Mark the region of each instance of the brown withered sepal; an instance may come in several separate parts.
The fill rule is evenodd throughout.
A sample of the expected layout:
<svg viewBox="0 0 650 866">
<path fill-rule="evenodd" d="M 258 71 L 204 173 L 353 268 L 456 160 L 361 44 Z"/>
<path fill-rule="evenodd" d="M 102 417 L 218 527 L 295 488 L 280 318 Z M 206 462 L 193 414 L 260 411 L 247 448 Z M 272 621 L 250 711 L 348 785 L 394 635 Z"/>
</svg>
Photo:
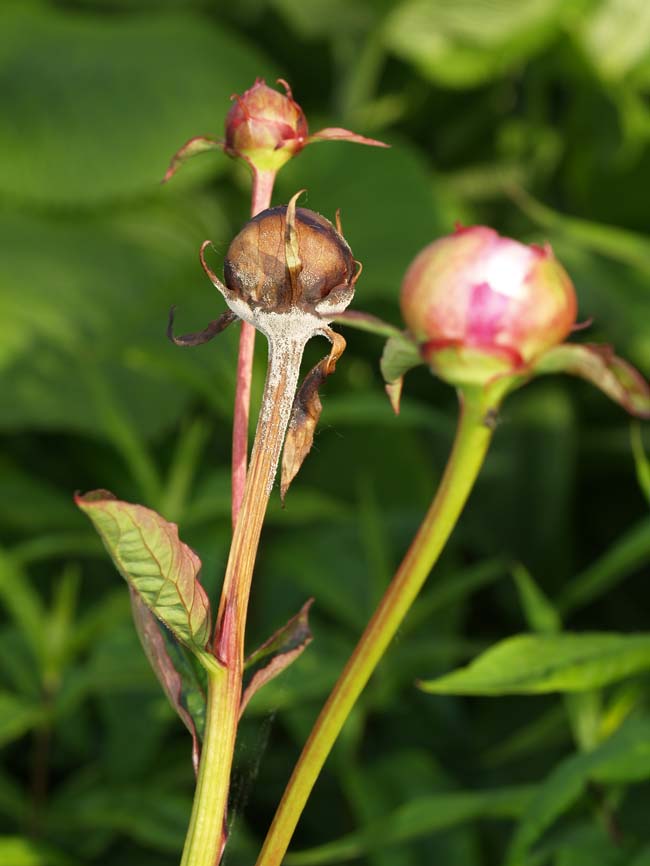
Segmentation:
<svg viewBox="0 0 650 866">
<path fill-rule="evenodd" d="M 292 259 L 287 253 L 287 206 L 279 206 L 264 211 L 249 221 L 231 243 L 224 264 L 224 277 L 227 288 L 246 302 L 251 309 L 262 308 L 266 311 L 282 313 L 297 307 L 307 312 L 315 312 L 318 304 L 327 297 L 329 302 L 336 303 L 338 295 L 347 295 L 354 282 L 357 266 L 347 242 L 332 224 L 320 214 L 305 208 L 296 208 L 292 242 L 295 254 Z"/>
</svg>

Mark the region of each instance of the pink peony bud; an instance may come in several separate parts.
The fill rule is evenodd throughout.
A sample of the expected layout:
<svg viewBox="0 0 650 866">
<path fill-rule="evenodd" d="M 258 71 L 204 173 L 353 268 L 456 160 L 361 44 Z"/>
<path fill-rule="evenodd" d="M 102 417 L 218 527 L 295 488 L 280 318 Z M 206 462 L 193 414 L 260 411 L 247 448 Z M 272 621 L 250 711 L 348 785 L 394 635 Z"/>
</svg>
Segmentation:
<svg viewBox="0 0 650 866">
<path fill-rule="evenodd" d="M 230 156 L 243 158 L 259 171 L 271 170 L 276 171 L 305 146 L 308 133 L 307 121 L 301 108 L 294 100 L 289 85 L 280 78 L 279 83 L 285 88 L 284 94 L 266 85 L 263 79 L 258 78 L 252 87 L 241 96 L 233 96 L 235 101 L 226 118 L 225 127 L 225 150 Z"/>
<path fill-rule="evenodd" d="M 435 241 L 422 250 L 409 267 L 402 284 L 401 307 L 404 319 L 424 359 L 438 376 L 456 385 L 484 385 L 493 378 L 526 373 L 537 359 L 564 340 L 574 327 L 577 310 L 576 296 L 570 278 L 555 258 L 550 247 L 528 246 L 501 236 L 495 230 L 482 226 L 458 229 L 454 234 Z"/>
<path fill-rule="evenodd" d="M 201 153 L 212 150 L 222 150 L 232 157 L 244 159 L 249 165 L 255 177 L 260 176 L 274 177 L 275 173 L 292 157 L 298 153 L 308 144 L 320 141 L 345 141 L 379 147 L 389 147 L 385 143 L 359 135 L 343 128 L 335 127 L 326 128 L 309 135 L 307 122 L 303 110 L 293 98 L 291 89 L 285 80 L 277 79 L 286 92 L 282 93 L 266 85 L 263 79 L 258 78 L 252 87 L 245 91 L 243 95 L 233 95 L 234 103 L 226 117 L 224 142 L 212 136 L 201 135 L 191 138 L 175 154 L 164 177 L 166 183 L 186 160 Z"/>
</svg>

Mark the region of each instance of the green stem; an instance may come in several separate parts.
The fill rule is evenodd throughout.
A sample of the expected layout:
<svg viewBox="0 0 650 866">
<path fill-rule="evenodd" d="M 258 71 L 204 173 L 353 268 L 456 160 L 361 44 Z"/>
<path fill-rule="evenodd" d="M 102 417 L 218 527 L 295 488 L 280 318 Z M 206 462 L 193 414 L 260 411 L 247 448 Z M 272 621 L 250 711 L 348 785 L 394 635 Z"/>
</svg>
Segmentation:
<svg viewBox="0 0 650 866">
<path fill-rule="evenodd" d="M 218 660 L 209 681 L 206 725 L 191 821 L 180 866 L 214 866 L 219 863 L 225 839 L 224 830 L 230 777 L 241 702 L 245 627 L 252 576 L 268 500 L 273 484 L 297 386 L 305 339 L 301 337 L 294 340 L 276 341 L 269 337 L 269 359 L 265 389 L 240 512 L 235 529 L 226 570 L 215 632 L 214 653 Z"/>
<path fill-rule="evenodd" d="M 321 712 L 292 774 L 255 866 L 279 866 L 286 852 L 299 818 L 326 759 L 351 710 L 419 592 L 456 524 L 482 465 L 491 439 L 493 426 L 491 413 L 496 407 L 485 392 L 467 392 L 461 398 L 461 411 L 453 448 L 438 491 L 408 551 Z"/>
<path fill-rule="evenodd" d="M 223 697 L 223 687 L 228 681 L 227 671 L 215 666 L 215 670 L 208 672 L 207 707 L 206 723 L 192 814 L 180 866 L 215 866 L 219 861 L 225 840 L 224 820 L 226 809 L 229 785 L 229 773 L 224 773 L 222 768 L 230 766 L 234 744 L 234 734 L 236 729 L 232 729 L 231 736 L 225 736 L 218 723 L 220 707 Z"/>
</svg>

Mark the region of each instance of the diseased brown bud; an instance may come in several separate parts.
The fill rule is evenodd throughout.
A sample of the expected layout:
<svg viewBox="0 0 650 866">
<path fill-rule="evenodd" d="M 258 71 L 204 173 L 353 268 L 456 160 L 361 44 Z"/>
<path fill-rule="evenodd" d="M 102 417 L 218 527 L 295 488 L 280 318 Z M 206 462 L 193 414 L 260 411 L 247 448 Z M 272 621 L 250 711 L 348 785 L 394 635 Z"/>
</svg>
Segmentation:
<svg viewBox="0 0 650 866">
<path fill-rule="evenodd" d="M 345 348 L 345 339 L 327 326 L 351 303 L 361 268 L 342 235 L 338 212 L 335 227 L 324 217 L 310 210 L 296 207 L 301 191 L 292 197 L 288 205 L 265 210 L 249 221 L 231 243 L 224 262 L 224 282 L 214 273 L 204 255 L 211 242 L 207 240 L 201 246 L 200 257 L 203 268 L 228 305 L 229 310 L 199 333 L 173 337 L 173 309 L 168 330 L 169 337 L 178 345 L 197 345 L 211 339 L 236 317 L 248 322 L 267 336 L 269 350 L 269 363 L 252 462 L 263 452 L 267 465 L 267 495 L 271 488 L 285 432 L 281 487 L 283 497 L 310 449 L 321 409 L 318 389 L 334 369 Z M 330 354 L 312 369 L 296 393 L 305 343 L 318 334 L 331 342 Z"/>
<path fill-rule="evenodd" d="M 318 315 L 335 315 L 347 306 L 351 300 L 357 273 L 357 266 L 349 246 L 340 233 L 326 218 L 308 209 L 295 208 L 295 197 L 290 205 L 267 209 L 249 221 L 231 243 L 223 265 L 226 287 L 252 310 L 281 313 L 297 309 Z"/>
</svg>

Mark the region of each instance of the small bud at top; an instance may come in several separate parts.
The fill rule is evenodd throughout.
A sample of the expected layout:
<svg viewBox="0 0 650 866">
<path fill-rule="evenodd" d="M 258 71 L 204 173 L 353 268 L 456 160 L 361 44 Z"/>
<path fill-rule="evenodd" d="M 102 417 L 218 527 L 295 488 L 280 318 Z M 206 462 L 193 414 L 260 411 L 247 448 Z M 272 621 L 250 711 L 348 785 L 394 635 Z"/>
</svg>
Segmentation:
<svg viewBox="0 0 650 866">
<path fill-rule="evenodd" d="M 266 85 L 263 79 L 258 78 L 253 86 L 242 95 L 232 97 L 235 101 L 226 118 L 225 127 L 225 151 L 232 156 L 244 158 L 254 169 L 276 171 L 305 146 L 308 131 L 307 122 L 303 111 L 293 98 L 289 85 L 280 78 L 279 82 L 286 89 L 284 94 Z"/>
<path fill-rule="evenodd" d="M 345 141 L 379 147 L 389 147 L 385 143 L 359 135 L 343 128 L 329 127 L 309 135 L 307 122 L 303 110 L 293 98 L 291 89 L 286 81 L 278 79 L 286 93 L 282 93 L 266 85 L 263 79 L 258 78 L 252 87 L 245 91 L 243 95 L 232 95 L 235 101 L 226 118 L 225 127 L 225 142 L 210 135 L 194 136 L 175 153 L 163 180 L 167 182 L 187 159 L 209 150 L 223 150 L 232 157 L 244 159 L 249 165 L 255 177 L 265 175 L 272 178 L 281 167 L 308 144 L 319 141 Z"/>
<path fill-rule="evenodd" d="M 571 280 L 555 258 L 550 247 L 528 246 L 500 236 L 491 228 L 477 226 L 466 229 L 459 228 L 454 234 L 434 242 L 421 251 L 409 267 L 402 284 L 401 307 L 405 322 L 420 346 L 421 354 L 437 375 L 457 385 L 473 384 L 482 385 L 498 375 L 517 375 L 549 349 L 562 342 L 574 327 L 577 309 L 575 293 Z"/>
</svg>

